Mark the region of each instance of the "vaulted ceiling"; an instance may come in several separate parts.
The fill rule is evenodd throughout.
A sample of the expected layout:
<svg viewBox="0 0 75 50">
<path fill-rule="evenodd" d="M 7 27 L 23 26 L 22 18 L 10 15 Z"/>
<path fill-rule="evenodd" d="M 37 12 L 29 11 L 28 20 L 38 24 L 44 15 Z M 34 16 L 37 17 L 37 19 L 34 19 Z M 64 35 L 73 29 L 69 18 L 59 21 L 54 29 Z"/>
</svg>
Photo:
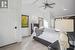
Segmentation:
<svg viewBox="0 0 75 50">
<path fill-rule="evenodd" d="M 55 6 L 54 4 L 54 8 L 50 8 L 42 9 L 44 8 L 40 6 L 43 6 L 43 1 L 45 0 L 22 0 L 22 14 L 25 14 L 33 16 L 33 15 L 36 16 L 45 16 L 46 17 L 51 15 L 54 16 L 60 16 L 71 15 L 75 15 L 75 0 L 50 0 L 48 1 L 52 1 L 52 2 L 57 4 Z M 38 2 L 35 2 L 36 1 Z"/>
</svg>

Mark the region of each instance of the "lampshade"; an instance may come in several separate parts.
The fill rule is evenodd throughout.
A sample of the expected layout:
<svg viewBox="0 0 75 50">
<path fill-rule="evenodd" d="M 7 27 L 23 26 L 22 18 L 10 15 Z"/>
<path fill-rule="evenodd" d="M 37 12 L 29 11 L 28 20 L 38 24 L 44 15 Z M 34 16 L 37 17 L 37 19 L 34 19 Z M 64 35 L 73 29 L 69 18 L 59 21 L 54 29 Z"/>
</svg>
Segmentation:
<svg viewBox="0 0 75 50">
<path fill-rule="evenodd" d="M 74 30 L 74 23 L 73 19 L 56 19 L 55 22 L 55 30 L 58 31 L 71 32 L 75 31 Z"/>
</svg>

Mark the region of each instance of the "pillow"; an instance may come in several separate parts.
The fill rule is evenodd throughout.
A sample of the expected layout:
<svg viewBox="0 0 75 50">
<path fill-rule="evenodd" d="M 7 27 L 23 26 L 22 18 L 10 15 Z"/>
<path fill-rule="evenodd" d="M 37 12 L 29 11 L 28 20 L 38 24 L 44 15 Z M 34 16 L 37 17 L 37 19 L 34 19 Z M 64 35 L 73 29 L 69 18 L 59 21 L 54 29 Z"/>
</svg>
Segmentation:
<svg viewBox="0 0 75 50">
<path fill-rule="evenodd" d="M 39 29 L 40 31 L 44 31 L 44 27 L 40 27 Z"/>
<path fill-rule="evenodd" d="M 40 36 L 38 35 L 42 34 L 43 30 L 43 28 L 38 29 L 40 28 L 35 28 L 35 30 L 36 36 Z"/>
<path fill-rule="evenodd" d="M 55 31 L 58 32 L 61 30 L 56 28 L 55 27 Z"/>
</svg>

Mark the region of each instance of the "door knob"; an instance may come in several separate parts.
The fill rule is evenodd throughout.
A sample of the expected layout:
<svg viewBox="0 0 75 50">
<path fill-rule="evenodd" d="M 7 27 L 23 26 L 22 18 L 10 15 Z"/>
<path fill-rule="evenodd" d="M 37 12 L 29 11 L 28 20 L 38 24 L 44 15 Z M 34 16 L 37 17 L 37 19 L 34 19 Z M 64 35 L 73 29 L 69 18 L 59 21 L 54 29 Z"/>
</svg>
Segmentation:
<svg viewBox="0 0 75 50">
<path fill-rule="evenodd" d="M 17 26 L 15 26 L 15 29 L 17 29 Z"/>
</svg>

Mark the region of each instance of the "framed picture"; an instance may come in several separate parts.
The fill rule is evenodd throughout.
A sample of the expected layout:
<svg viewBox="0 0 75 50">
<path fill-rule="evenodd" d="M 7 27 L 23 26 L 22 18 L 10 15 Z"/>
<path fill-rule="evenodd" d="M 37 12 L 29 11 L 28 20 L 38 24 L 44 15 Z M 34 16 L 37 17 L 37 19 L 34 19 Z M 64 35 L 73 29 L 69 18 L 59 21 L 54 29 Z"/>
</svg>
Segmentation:
<svg viewBox="0 0 75 50">
<path fill-rule="evenodd" d="M 27 15 L 22 15 L 21 18 L 21 28 L 27 28 L 29 25 L 29 16 Z"/>
</svg>

